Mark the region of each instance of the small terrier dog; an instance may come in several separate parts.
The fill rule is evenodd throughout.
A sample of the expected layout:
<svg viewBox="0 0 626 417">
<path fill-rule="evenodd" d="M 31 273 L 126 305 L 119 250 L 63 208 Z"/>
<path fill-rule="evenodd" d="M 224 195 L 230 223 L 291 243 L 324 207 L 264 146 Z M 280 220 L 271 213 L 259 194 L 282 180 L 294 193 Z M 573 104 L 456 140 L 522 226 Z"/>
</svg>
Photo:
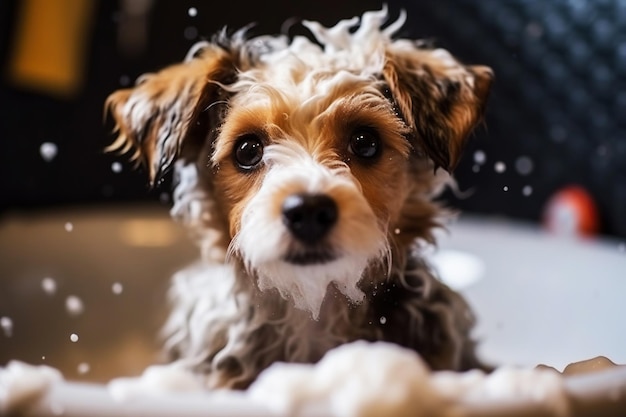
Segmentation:
<svg viewBox="0 0 626 417">
<path fill-rule="evenodd" d="M 425 244 L 434 243 L 433 231 L 446 211 L 433 200 L 450 180 L 469 133 L 480 123 L 493 76 L 489 67 L 463 65 L 444 49 L 432 49 L 421 42 L 394 37 L 406 20 L 405 12 L 389 24 L 387 7 L 325 28 L 315 21 L 302 22 L 312 36 L 248 36 L 246 28 L 231 34 L 223 30 L 210 41 L 196 43 L 183 62 L 140 77 L 134 87 L 115 91 L 105 103 L 114 119 L 117 139 L 110 147 L 125 152 L 134 150 L 134 158 L 146 164 L 152 185 L 171 167 L 175 178 L 172 214 L 190 228 L 201 246 L 202 260 L 175 275 L 170 293 L 173 309 L 165 330 L 170 354 L 204 376 L 210 388 L 245 388 L 274 361 L 314 363 L 333 347 L 356 340 L 392 342 L 417 351 L 433 369 L 463 370 L 480 366 L 470 334 L 474 318 L 463 298 L 438 280 L 421 254 Z"/>
</svg>

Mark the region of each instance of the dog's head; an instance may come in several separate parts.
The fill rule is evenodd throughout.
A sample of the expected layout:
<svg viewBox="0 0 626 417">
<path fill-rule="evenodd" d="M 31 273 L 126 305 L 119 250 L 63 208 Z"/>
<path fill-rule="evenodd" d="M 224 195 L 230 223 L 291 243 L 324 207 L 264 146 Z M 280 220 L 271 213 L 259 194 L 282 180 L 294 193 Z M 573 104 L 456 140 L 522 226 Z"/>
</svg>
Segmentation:
<svg viewBox="0 0 626 417">
<path fill-rule="evenodd" d="M 223 33 L 193 48 L 185 62 L 142 77 L 134 88 L 117 91 L 107 101 L 120 135 L 113 147 L 135 151 L 134 156 L 146 164 L 152 183 L 177 159 L 196 167 L 203 188 L 211 195 L 229 254 L 242 262 L 257 280 L 260 289 L 276 288 L 300 307 L 317 315 L 328 284 L 332 282 L 350 299 L 357 302 L 363 295 L 357 285 L 366 270 L 386 271 L 393 251 L 400 253 L 416 238 L 428 238 L 438 209 L 429 201 L 459 160 L 467 136 L 480 121 L 492 77 L 489 68 L 463 65 L 444 50 L 426 48 L 414 41 L 392 37 L 403 24 L 404 16 L 382 30 L 388 12 L 384 9 L 325 28 L 314 22 L 304 22 L 316 40 L 275 36 L 247 38 L 242 31 L 230 36 Z"/>
</svg>

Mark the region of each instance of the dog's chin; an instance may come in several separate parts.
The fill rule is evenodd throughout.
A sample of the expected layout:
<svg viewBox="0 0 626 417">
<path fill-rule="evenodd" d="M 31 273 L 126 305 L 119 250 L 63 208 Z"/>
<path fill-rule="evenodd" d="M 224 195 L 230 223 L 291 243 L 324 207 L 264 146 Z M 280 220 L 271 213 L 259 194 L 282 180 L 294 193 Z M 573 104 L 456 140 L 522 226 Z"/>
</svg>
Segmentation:
<svg viewBox="0 0 626 417">
<path fill-rule="evenodd" d="M 367 265 L 367 259 L 359 257 L 337 256 L 333 252 L 315 251 L 284 254 L 278 259 L 253 267 L 260 291 L 276 289 L 284 299 L 294 303 L 296 308 L 310 312 L 314 320 L 319 317 L 321 307 L 330 284 L 334 284 L 340 292 L 346 296 L 347 302 L 358 303 L 363 300 L 364 294 L 358 287 L 361 276 Z"/>
</svg>

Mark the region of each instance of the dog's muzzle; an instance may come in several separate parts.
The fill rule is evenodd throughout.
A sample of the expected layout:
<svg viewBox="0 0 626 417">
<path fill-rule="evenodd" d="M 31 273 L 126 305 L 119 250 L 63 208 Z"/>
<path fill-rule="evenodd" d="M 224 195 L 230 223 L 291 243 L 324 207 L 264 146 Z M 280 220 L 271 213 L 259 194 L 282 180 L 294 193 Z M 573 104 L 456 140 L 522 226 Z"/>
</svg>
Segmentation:
<svg viewBox="0 0 626 417">
<path fill-rule="evenodd" d="M 289 195 L 282 204 L 282 221 L 293 237 L 303 246 L 301 250 L 291 251 L 284 259 L 291 263 L 304 265 L 327 262 L 334 259 L 333 251 L 322 242 L 336 223 L 338 218 L 338 208 L 334 200 L 325 194 L 303 194 Z"/>
</svg>

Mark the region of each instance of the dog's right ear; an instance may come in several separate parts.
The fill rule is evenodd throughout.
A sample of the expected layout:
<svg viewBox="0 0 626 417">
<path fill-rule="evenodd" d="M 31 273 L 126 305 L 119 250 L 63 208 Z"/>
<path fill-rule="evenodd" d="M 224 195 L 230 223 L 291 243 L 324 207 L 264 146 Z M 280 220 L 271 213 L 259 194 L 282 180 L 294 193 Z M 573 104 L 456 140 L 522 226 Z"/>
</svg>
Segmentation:
<svg viewBox="0 0 626 417">
<path fill-rule="evenodd" d="M 225 83 L 235 75 L 235 66 L 231 54 L 221 47 L 206 42 L 184 62 L 166 68 L 156 73 L 146 74 L 140 77 L 135 87 L 116 91 L 106 99 L 105 109 L 112 114 L 115 124 L 114 132 L 118 134 L 117 140 L 106 150 L 117 150 L 123 153 L 133 150 L 132 159 L 140 161 L 147 167 L 152 186 L 171 165 L 179 154 L 184 142 L 201 114 L 210 104 L 218 99 L 221 83 Z"/>
</svg>

